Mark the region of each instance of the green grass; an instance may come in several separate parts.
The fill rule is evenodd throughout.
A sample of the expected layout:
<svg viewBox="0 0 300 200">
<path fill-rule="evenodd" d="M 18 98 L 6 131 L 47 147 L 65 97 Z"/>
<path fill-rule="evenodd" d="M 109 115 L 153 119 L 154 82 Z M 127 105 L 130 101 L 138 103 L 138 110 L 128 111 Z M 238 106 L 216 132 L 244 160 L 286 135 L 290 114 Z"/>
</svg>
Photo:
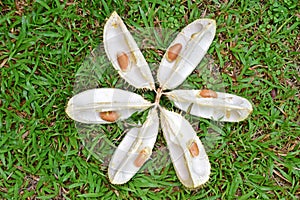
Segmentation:
<svg viewBox="0 0 300 200">
<path fill-rule="evenodd" d="M 0 68 L 1 72 L 0 117 L 0 198 L 7 199 L 29 198 L 46 199 L 77 199 L 81 198 L 112 199 L 252 199 L 300 199 L 300 121 L 299 117 L 300 101 L 299 84 L 300 8 L 298 0 L 270 1 L 263 2 L 259 1 L 205 1 L 197 4 L 190 1 L 171 1 L 170 5 L 163 1 L 99 1 L 87 2 L 75 1 L 74 3 L 58 1 L 15 1 L 8 0 L 0 2 Z M 65 113 L 65 107 L 69 98 L 73 95 L 75 76 L 86 56 L 102 42 L 103 28 L 106 20 L 115 9 L 128 26 L 132 28 L 160 26 L 178 31 L 189 23 L 201 17 L 214 18 L 217 23 L 217 33 L 209 52 L 221 73 L 226 92 L 245 97 L 253 103 L 254 111 L 248 119 L 239 123 L 225 123 L 219 131 L 220 137 L 208 153 L 212 168 L 211 180 L 199 190 L 189 190 L 183 187 L 177 178 L 172 165 L 156 167 L 147 163 L 142 173 L 138 173 L 133 179 L 124 185 L 111 185 L 107 177 L 107 164 L 99 160 L 84 148 L 81 141 L 81 135 L 74 123 Z M 114 131 L 107 136 L 113 144 L 118 141 L 124 127 L 120 125 L 100 126 L 105 132 Z M 146 57 L 149 62 L 159 62 L 159 56 L 148 51 Z M 189 80 L 191 87 L 202 88 L 202 84 L 191 76 Z M 164 148 L 164 140 L 160 135 L 155 148 Z M 200 118 L 199 127 L 204 130 L 209 121 Z M 106 75 L 110 80 L 102 84 L 114 85 L 114 79 L 108 73 Z M 203 132 L 199 130 L 200 139 L 204 139 Z M 153 157 L 153 163 L 160 161 Z M 149 92 L 149 99 L 153 98 Z"/>
</svg>

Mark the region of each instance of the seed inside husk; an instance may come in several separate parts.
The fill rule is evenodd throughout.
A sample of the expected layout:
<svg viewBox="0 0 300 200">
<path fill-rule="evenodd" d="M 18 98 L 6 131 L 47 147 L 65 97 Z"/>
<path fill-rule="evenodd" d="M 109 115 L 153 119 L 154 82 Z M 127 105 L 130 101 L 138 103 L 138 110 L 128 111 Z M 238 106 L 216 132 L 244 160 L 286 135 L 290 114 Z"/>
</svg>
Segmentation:
<svg viewBox="0 0 300 200">
<path fill-rule="evenodd" d="M 201 97 L 206 98 L 217 98 L 218 95 L 217 94 L 215 91 L 206 89 L 204 89 L 200 91 L 199 94 Z"/>
<path fill-rule="evenodd" d="M 124 52 L 120 52 L 122 53 L 118 53 L 117 56 L 117 60 L 120 68 L 123 72 L 128 71 L 129 67 L 129 60 L 128 55 Z"/>
<path fill-rule="evenodd" d="M 114 111 L 108 111 L 106 112 L 100 112 L 99 116 L 100 116 L 101 119 L 109 122 L 114 122 L 118 120 L 120 116 L 118 112 Z"/>
<path fill-rule="evenodd" d="M 190 144 L 189 149 L 190 153 L 192 157 L 195 157 L 199 155 L 199 149 L 197 143 L 194 141 Z"/>
<path fill-rule="evenodd" d="M 175 61 L 178 56 L 182 48 L 182 44 L 178 43 L 175 44 L 168 49 L 167 56 L 167 60 L 170 62 Z"/>
<path fill-rule="evenodd" d="M 145 148 L 141 150 L 138 155 L 134 162 L 134 164 L 136 167 L 140 167 L 145 163 L 149 156 L 149 152 L 150 153 L 148 149 L 146 148 Z"/>
</svg>

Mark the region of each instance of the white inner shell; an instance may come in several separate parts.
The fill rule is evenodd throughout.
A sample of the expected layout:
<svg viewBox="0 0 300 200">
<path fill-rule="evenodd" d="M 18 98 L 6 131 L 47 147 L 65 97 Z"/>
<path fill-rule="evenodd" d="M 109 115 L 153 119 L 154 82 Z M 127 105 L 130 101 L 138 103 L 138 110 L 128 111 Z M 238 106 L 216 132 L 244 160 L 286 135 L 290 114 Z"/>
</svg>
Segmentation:
<svg viewBox="0 0 300 200">
<path fill-rule="evenodd" d="M 117 184 L 121 184 L 125 183 L 131 179 L 137 172 L 141 168 L 134 164 L 136 159 L 138 158 L 139 154 L 142 150 L 147 149 L 148 154 L 144 156 L 146 156 L 145 161 L 151 156 L 152 152 L 157 136 L 158 132 L 159 122 L 158 116 L 156 108 L 152 108 L 150 111 L 146 121 L 141 128 L 134 128 L 129 131 L 124 138 L 115 151 L 110 162 L 108 172 L 109 178 L 112 183 Z"/>
<path fill-rule="evenodd" d="M 120 120 L 126 119 L 131 116 L 134 112 L 141 111 L 150 107 L 152 104 L 141 96 L 137 94 L 119 89 L 107 88 L 101 88 L 95 89 L 87 90 L 78 94 L 74 96 L 69 100 L 66 112 L 73 120 L 84 123 L 111 123 L 100 118 L 99 112 L 113 111 L 117 111 L 120 115 Z"/>
<path fill-rule="evenodd" d="M 106 53 L 113 66 L 118 72 L 122 78 L 123 78 L 130 84 L 137 88 L 145 88 L 153 90 L 155 89 L 155 86 L 153 77 L 149 67 L 141 52 L 132 36 L 119 16 L 114 12 L 107 22 L 104 28 L 104 45 Z M 121 70 L 117 60 L 117 55 L 122 52 L 126 53 L 129 59 L 129 68 L 126 72 Z"/>
<path fill-rule="evenodd" d="M 216 28 L 215 21 L 210 19 L 199 19 L 190 24 L 182 30 L 171 44 L 169 48 L 178 43 L 182 44 L 182 48 L 178 55 L 177 59 L 171 62 L 167 61 L 167 50 L 161 62 L 158 72 L 158 80 L 163 90 L 167 89 L 171 89 L 175 88 L 181 84 L 186 78 L 197 66 L 204 56 L 213 40 L 215 34 Z"/>
<path fill-rule="evenodd" d="M 168 148 L 170 152 L 171 159 L 176 171 L 176 173 L 180 180 L 186 187 L 193 188 L 197 187 L 203 184 L 208 181 L 210 172 L 210 165 L 208 157 L 202 144 L 196 133 L 188 121 L 184 119 L 181 115 L 167 110 L 161 107 L 161 124 L 163 131 L 164 136 L 167 142 Z M 195 156 L 195 157 L 190 154 L 189 147 L 192 141 L 197 144 L 199 151 L 199 155 Z"/>
<path fill-rule="evenodd" d="M 171 100 L 175 102 L 175 106 L 193 115 L 218 121 L 237 122 L 243 120 L 248 117 L 248 116 L 252 111 L 252 106 L 248 100 L 246 99 L 232 94 L 217 92 L 217 98 L 204 98 L 199 96 L 200 90 L 174 90 L 164 94 Z"/>
</svg>

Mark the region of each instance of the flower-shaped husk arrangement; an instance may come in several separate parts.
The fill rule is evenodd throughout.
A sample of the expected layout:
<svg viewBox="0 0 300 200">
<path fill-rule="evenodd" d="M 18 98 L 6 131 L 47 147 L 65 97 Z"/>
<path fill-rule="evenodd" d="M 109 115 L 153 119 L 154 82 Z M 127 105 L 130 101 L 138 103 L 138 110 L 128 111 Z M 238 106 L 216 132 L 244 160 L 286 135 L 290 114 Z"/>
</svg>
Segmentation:
<svg viewBox="0 0 300 200">
<path fill-rule="evenodd" d="M 69 116 L 76 121 L 86 123 L 106 124 L 129 118 L 133 113 L 142 111 L 150 108 L 149 114 L 143 126 L 131 128 L 113 154 L 108 169 L 109 181 L 114 184 L 122 184 L 128 182 L 138 171 L 145 162 L 150 158 L 157 136 L 160 124 L 177 175 L 182 184 L 189 188 L 196 188 L 208 181 L 210 173 L 210 163 L 204 147 L 189 122 L 179 114 L 168 110 L 160 106 L 159 102 L 162 95 L 166 96 L 172 101 L 176 107 L 193 115 L 214 120 L 233 122 L 244 120 L 252 111 L 252 107 L 248 100 L 238 96 L 206 89 L 198 90 L 171 90 L 182 84 L 203 58 L 213 40 L 216 29 L 215 21 L 210 19 L 199 19 L 186 26 L 177 36 L 167 49 L 159 67 L 157 77 L 160 88 L 155 88 L 155 83 L 149 67 L 135 41 L 118 15 L 115 11 L 108 20 L 104 28 L 104 45 L 106 53 L 113 66 L 118 72 L 121 77 L 134 87 L 156 91 L 156 102 L 149 102 L 139 95 L 125 90 L 109 88 L 102 88 L 87 90 L 76 95 L 69 100 L 66 111 Z"/>
</svg>

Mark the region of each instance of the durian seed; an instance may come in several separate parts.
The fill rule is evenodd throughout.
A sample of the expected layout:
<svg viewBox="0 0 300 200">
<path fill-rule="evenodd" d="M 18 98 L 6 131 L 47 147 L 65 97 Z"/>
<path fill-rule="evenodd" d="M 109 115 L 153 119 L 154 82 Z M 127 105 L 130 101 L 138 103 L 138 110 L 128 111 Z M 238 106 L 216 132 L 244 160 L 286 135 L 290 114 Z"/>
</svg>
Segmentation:
<svg viewBox="0 0 300 200">
<path fill-rule="evenodd" d="M 167 55 L 167 59 L 169 62 L 173 62 L 178 56 L 182 48 L 182 44 L 178 43 L 175 44 L 168 49 Z"/>
<path fill-rule="evenodd" d="M 204 98 L 217 98 L 218 95 L 217 94 L 215 91 L 206 89 L 204 89 L 200 91 L 199 95 Z"/>
<path fill-rule="evenodd" d="M 119 53 L 117 55 L 117 59 L 120 69 L 124 72 L 128 71 L 129 67 L 129 60 L 128 55 L 124 52 Z"/>
<path fill-rule="evenodd" d="M 105 112 L 100 112 L 100 114 L 99 114 L 101 119 L 109 122 L 114 122 L 118 120 L 120 116 L 118 112 L 114 111 L 107 111 Z"/>
<path fill-rule="evenodd" d="M 199 155 L 199 149 L 197 144 L 194 140 L 189 146 L 189 150 L 192 157 L 195 157 Z"/>
<path fill-rule="evenodd" d="M 149 152 L 150 153 L 148 149 L 146 148 L 145 148 L 141 150 L 138 155 L 134 162 L 134 164 L 136 167 L 140 167 L 145 163 L 149 156 Z"/>
</svg>

